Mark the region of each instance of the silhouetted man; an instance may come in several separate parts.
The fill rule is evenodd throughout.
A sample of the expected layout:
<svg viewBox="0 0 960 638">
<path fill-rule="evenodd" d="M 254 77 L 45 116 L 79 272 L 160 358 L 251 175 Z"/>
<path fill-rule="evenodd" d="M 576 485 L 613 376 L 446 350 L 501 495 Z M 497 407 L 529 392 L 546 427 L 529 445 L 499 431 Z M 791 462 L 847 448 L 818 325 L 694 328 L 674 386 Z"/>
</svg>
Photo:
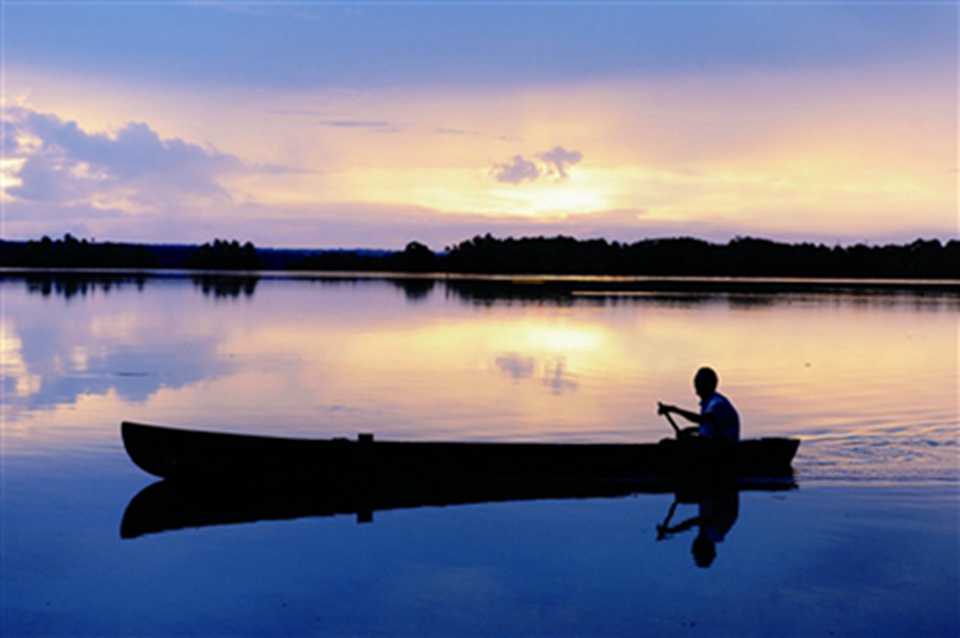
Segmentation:
<svg viewBox="0 0 960 638">
<path fill-rule="evenodd" d="M 709 567 L 716 557 L 716 544 L 723 541 L 734 525 L 738 517 L 739 507 L 739 494 L 734 488 L 701 494 L 696 500 L 699 506 L 699 515 L 671 527 L 670 523 L 680 499 L 675 499 L 663 523 L 657 526 L 657 540 L 663 540 L 674 534 L 682 532 L 697 526 L 699 531 L 692 544 L 691 550 L 696 566 L 703 568 Z"/>
<path fill-rule="evenodd" d="M 708 367 L 701 367 L 694 376 L 694 386 L 696 393 L 700 398 L 700 413 L 693 412 L 671 405 L 658 403 L 658 413 L 662 415 L 677 414 L 694 423 L 699 423 L 698 427 L 684 428 L 680 433 L 687 436 L 696 435 L 702 438 L 720 441 L 735 442 L 739 440 L 740 432 L 739 415 L 730 401 L 716 390 L 718 383 L 718 377 L 715 371 Z"/>
</svg>

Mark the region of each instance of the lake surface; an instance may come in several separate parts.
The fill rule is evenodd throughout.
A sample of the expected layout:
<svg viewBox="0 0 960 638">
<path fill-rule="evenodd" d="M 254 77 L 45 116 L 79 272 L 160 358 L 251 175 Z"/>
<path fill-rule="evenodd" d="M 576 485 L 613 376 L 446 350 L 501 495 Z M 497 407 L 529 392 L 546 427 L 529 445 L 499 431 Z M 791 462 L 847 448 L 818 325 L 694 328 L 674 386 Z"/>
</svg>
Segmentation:
<svg viewBox="0 0 960 638">
<path fill-rule="evenodd" d="M 42 277 L 8 273 L 0 279 L 3 413 L 0 479 L 2 635 L 625 635 L 957 635 L 960 625 L 960 461 L 958 414 L 960 294 L 956 289 L 814 292 L 655 286 L 622 280 L 454 279 L 323 277 Z M 712 365 L 741 413 L 743 436 L 794 436 L 803 440 L 795 465 L 798 490 L 740 492 L 709 569 L 698 568 L 690 550 L 697 528 L 658 539 L 656 530 L 675 498 L 671 493 L 572 499 L 556 498 L 375 512 L 372 525 L 344 515 L 213 525 L 120 539 L 120 525 L 131 499 L 154 481 L 128 461 L 118 434 L 121 419 L 216 430 L 324 437 L 374 432 L 378 439 L 653 442 L 671 433 L 655 409 L 658 399 L 695 409 L 691 378 L 698 366 Z M 682 502 L 672 522 L 693 517 L 710 504 Z"/>
</svg>

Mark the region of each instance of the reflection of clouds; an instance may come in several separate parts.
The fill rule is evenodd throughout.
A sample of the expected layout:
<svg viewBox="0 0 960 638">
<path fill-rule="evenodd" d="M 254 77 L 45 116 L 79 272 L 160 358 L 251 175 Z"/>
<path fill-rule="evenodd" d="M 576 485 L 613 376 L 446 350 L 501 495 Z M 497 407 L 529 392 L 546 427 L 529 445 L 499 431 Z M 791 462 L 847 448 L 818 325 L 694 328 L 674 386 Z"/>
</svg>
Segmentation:
<svg viewBox="0 0 960 638">
<path fill-rule="evenodd" d="M 555 394 L 561 394 L 574 391 L 578 388 L 578 382 L 572 378 L 566 369 L 566 364 L 565 360 L 561 358 L 554 362 L 545 369 L 544 382 L 551 390 Z"/>
<path fill-rule="evenodd" d="M 93 316 L 88 323 L 91 336 L 101 339 L 120 340 L 130 341 L 134 340 L 137 328 L 137 315 L 133 312 L 116 312 L 108 314 Z"/>
<path fill-rule="evenodd" d="M 495 358 L 495 362 L 497 367 L 504 373 L 516 380 L 528 378 L 533 375 L 536 363 L 534 357 L 524 357 L 516 353 L 508 353 Z"/>
<path fill-rule="evenodd" d="M 22 342 L 15 333 L 11 323 L 5 319 L 0 319 L 0 383 L 5 403 L 11 397 L 27 397 L 38 392 L 42 384 L 41 378 L 37 375 L 30 373 L 22 357 Z"/>
<path fill-rule="evenodd" d="M 82 395 L 94 394 L 101 395 L 114 390 L 120 399 L 133 402 L 144 402 L 160 388 L 179 388 L 224 373 L 225 366 L 217 360 L 215 344 L 203 339 L 195 339 L 176 343 L 143 343 L 143 350 L 129 351 L 124 349 L 97 353 L 84 360 L 64 359 L 58 354 L 39 353 L 37 357 L 25 357 L 30 371 L 28 376 L 41 380 L 35 387 L 35 391 L 25 395 L 27 408 L 49 407 L 73 403 Z"/>
<path fill-rule="evenodd" d="M 541 369 L 541 373 L 537 375 L 545 386 L 549 387 L 554 394 L 561 394 L 574 391 L 578 388 L 578 383 L 567 370 L 565 358 L 560 357 L 540 362 L 535 357 L 525 356 L 515 352 L 511 352 L 500 355 L 495 358 L 496 367 L 504 374 L 517 381 L 534 377 L 537 370 Z"/>
<path fill-rule="evenodd" d="M 178 388 L 223 374 L 229 365 L 217 352 L 222 339 L 215 330 L 179 333 L 169 316 L 176 308 L 146 308 L 137 313 L 118 311 L 112 314 L 113 307 L 96 306 L 97 314 L 89 312 L 89 306 L 79 307 L 72 321 L 65 322 L 61 316 L 31 304 L 29 307 L 11 308 L 11 314 L 3 320 L 0 338 L 0 382 L 3 392 L 6 416 L 11 417 L 21 410 L 75 405 L 81 396 L 114 394 L 120 399 L 132 402 L 144 402 L 161 388 Z"/>
</svg>

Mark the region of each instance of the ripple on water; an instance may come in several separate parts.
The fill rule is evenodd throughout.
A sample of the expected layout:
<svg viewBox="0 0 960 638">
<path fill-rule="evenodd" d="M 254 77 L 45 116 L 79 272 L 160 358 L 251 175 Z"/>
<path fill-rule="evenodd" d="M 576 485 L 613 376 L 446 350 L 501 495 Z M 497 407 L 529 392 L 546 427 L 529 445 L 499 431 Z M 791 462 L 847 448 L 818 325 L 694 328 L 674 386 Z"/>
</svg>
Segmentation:
<svg viewBox="0 0 960 638">
<path fill-rule="evenodd" d="M 950 436 L 932 437 L 923 434 L 911 435 L 909 429 L 904 429 L 902 434 L 850 435 L 829 436 L 804 440 L 794 465 L 800 478 L 811 480 L 825 479 L 903 481 L 960 481 L 960 460 L 955 429 Z"/>
</svg>

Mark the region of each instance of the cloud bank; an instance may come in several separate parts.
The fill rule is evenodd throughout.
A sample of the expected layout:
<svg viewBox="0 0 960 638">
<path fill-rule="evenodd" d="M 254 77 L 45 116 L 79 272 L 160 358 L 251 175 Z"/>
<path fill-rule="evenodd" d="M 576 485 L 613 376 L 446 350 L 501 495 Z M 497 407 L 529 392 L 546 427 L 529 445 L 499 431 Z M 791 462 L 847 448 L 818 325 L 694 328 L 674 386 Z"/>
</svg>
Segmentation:
<svg viewBox="0 0 960 638">
<path fill-rule="evenodd" d="M 75 122 L 22 107 L 5 108 L 0 128 L 5 156 L 20 167 L 8 172 L 4 196 L 25 202 L 62 206 L 83 206 L 102 209 L 149 210 L 176 204 L 224 204 L 233 200 L 221 181 L 228 176 L 247 173 L 281 173 L 293 170 L 283 166 L 251 164 L 211 146 L 203 146 L 177 138 L 163 138 L 145 122 L 129 122 L 114 133 L 91 133 L 84 130 Z"/>
</svg>

